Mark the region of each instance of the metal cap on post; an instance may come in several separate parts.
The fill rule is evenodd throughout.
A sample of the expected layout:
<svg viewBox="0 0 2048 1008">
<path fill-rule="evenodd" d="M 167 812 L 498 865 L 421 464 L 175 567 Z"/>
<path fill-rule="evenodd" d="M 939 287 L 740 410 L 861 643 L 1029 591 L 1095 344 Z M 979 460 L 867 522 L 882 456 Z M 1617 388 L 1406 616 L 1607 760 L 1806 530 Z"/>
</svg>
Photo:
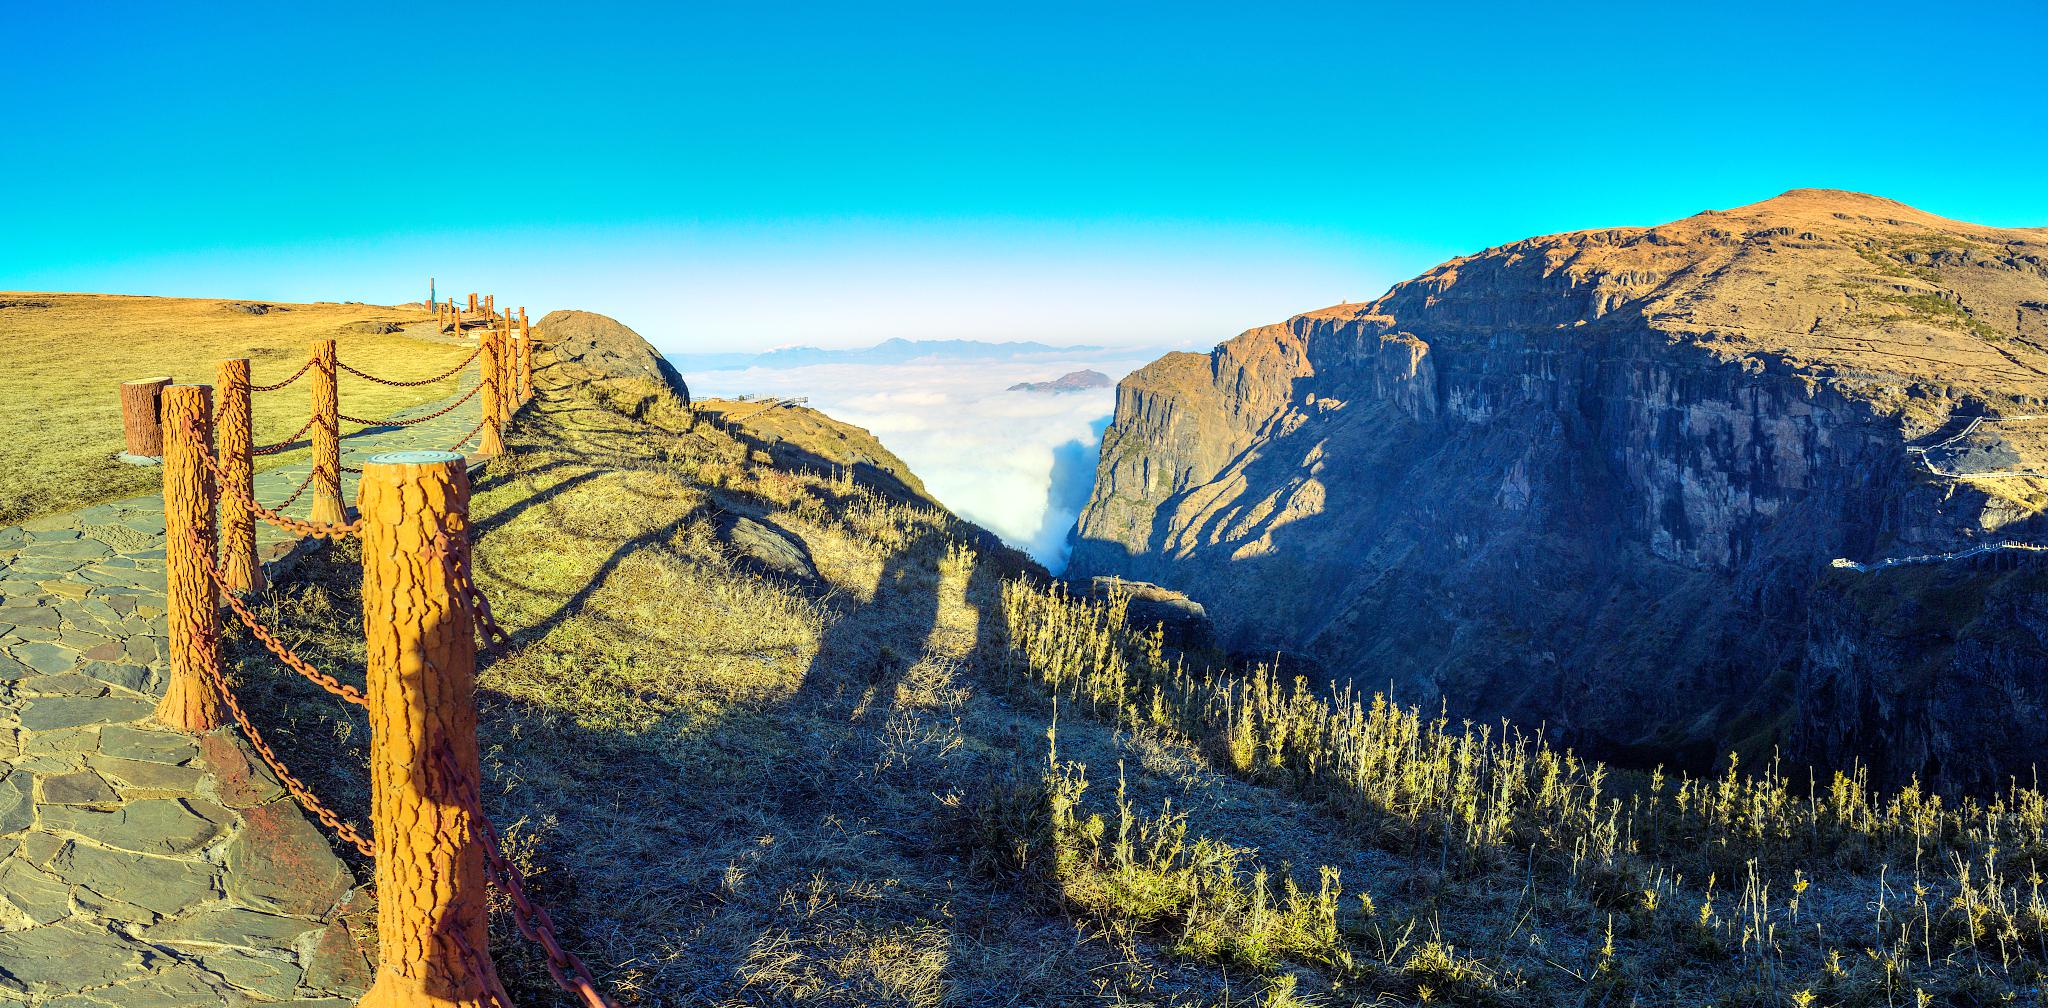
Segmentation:
<svg viewBox="0 0 2048 1008">
<path fill-rule="evenodd" d="M 360 499 L 372 807 L 380 956 L 376 978 L 360 1008 L 474 1008 L 502 992 L 489 957 L 485 865 L 474 816 L 480 776 L 474 699 L 475 613 L 466 590 L 469 480 L 463 455 L 448 451 L 407 451 L 373 455 L 364 466 Z"/>
<path fill-rule="evenodd" d="M 220 487 L 219 530 L 225 588 L 231 591 L 246 592 L 259 591 L 265 587 L 265 577 L 256 556 L 255 518 L 247 503 L 253 499 L 253 422 L 250 382 L 250 361 L 246 358 L 220 360 L 217 371 L 218 396 L 215 405 L 215 436 L 223 478 L 232 485 Z"/>
<path fill-rule="evenodd" d="M 166 617 L 170 655 L 166 692 L 156 710 L 157 720 L 170 727 L 194 733 L 209 732 L 223 723 L 224 711 L 207 673 L 219 662 L 219 629 L 217 597 L 208 568 L 213 563 L 215 484 L 204 455 L 211 450 L 211 388 L 203 385 L 174 385 L 163 389 L 162 425 L 165 437 L 163 476 L 166 536 Z"/>
<path fill-rule="evenodd" d="M 334 340 L 320 340 L 313 344 L 314 359 L 312 397 L 312 480 L 313 500 L 310 520 L 320 523 L 341 524 L 346 520 L 341 488 L 336 344 Z"/>
</svg>

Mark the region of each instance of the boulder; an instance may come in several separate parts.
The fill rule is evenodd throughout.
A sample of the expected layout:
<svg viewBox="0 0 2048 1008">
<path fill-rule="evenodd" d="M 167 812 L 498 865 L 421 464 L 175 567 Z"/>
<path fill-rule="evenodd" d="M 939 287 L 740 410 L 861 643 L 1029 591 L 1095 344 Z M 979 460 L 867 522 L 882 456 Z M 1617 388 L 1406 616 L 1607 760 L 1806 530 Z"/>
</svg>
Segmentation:
<svg viewBox="0 0 2048 1008">
<path fill-rule="evenodd" d="M 1087 592 L 1097 598 L 1105 598 L 1118 590 L 1128 595 L 1127 622 L 1131 627 L 1147 630 L 1156 625 L 1164 628 L 1166 644 L 1186 650 L 1204 650 L 1215 646 L 1213 626 L 1204 606 L 1181 593 L 1151 583 L 1127 580 L 1112 576 L 1097 576 L 1087 583 Z"/>
<path fill-rule="evenodd" d="M 716 528 L 720 540 L 733 550 L 741 562 L 766 572 L 806 581 L 820 581 L 820 576 L 805 545 L 794 536 L 765 521 L 743 516 L 728 514 L 717 523 Z"/>
<path fill-rule="evenodd" d="M 690 401 L 689 391 L 681 374 L 637 332 L 608 316 L 586 311 L 558 310 L 543 317 L 536 326 L 541 344 L 552 354 L 554 362 L 582 378 L 640 378 L 664 385 L 686 404 Z"/>
</svg>

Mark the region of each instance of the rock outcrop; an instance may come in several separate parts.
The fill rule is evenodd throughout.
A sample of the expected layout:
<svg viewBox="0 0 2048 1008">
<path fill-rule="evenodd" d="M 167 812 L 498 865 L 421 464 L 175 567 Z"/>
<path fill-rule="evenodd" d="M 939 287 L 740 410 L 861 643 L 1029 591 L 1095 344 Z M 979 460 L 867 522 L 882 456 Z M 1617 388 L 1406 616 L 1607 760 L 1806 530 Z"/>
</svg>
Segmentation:
<svg viewBox="0 0 2048 1008">
<path fill-rule="evenodd" d="M 1021 382 L 1008 387 L 1007 391 L 1042 392 L 1056 393 L 1087 390 L 1110 387 L 1112 383 L 1107 375 L 1091 369 L 1085 369 L 1067 373 L 1049 381 Z"/>
<path fill-rule="evenodd" d="M 637 332 L 607 316 L 587 311 L 557 310 L 536 322 L 537 340 L 551 352 L 553 365 L 563 368 L 568 379 L 615 378 L 643 379 L 664 385 L 686 405 L 690 400 L 688 386 L 680 373 Z"/>
<path fill-rule="evenodd" d="M 1865 748 L 1884 748 L 1929 697 L 1912 691 L 1871 718 L 1819 726 L 1793 721 L 1834 717 L 1812 685 L 1831 676 L 1825 634 L 1875 640 L 1854 618 L 1808 624 L 1828 560 L 1939 551 L 1982 538 L 2043 536 L 2048 480 L 1941 476 L 1910 451 L 1960 434 L 1965 416 L 2048 414 L 2048 229 L 1999 229 L 1950 221 L 1875 196 L 1802 189 L 1760 204 L 1651 226 L 1537 237 L 1448 262 L 1366 304 L 1339 305 L 1250 331 L 1206 354 L 1170 354 L 1123 380 L 1069 575 L 1118 574 L 1178 588 L 1209 608 L 1226 648 L 1298 650 L 1338 675 L 1476 717 L 1511 716 L 1607 757 L 1704 767 L 1733 749 L 1768 757 L 1774 744 L 1837 763 L 1854 754 L 1838 740 L 1854 730 Z M 1986 669 L 2011 670 L 2012 688 L 2038 698 L 2048 687 L 2039 641 L 2019 634 L 1988 641 L 1944 668 L 1958 694 Z M 2048 470 L 2048 425 L 1986 424 L 1967 436 L 2016 469 Z M 1886 763 L 1885 773 L 1950 772 L 1988 722 L 1933 734 L 1923 756 Z M 1857 681 L 1891 680 L 1865 662 Z M 1952 611 L 1950 631 L 1976 615 Z"/>
</svg>

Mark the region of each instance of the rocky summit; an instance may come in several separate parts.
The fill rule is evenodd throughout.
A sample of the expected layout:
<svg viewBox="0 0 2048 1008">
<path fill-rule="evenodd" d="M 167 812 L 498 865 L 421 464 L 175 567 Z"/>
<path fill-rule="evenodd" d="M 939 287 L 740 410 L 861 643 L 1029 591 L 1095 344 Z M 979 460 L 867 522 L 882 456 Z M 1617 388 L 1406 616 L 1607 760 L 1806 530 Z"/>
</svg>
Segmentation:
<svg viewBox="0 0 2048 1008">
<path fill-rule="evenodd" d="M 1981 787 L 2028 775 L 2048 737 L 2048 563 L 2023 558 L 1914 564 L 1868 573 L 1831 563 L 1946 553 L 1991 541 L 2048 541 L 2048 445 L 2048 375 L 2048 228 L 2004 229 L 1947 220 L 1877 196 L 1798 189 L 1765 202 L 1649 227 L 1610 228 L 1531 238 L 1449 261 L 1365 304 L 1339 304 L 1246 332 L 1205 354 L 1170 353 L 1121 382 L 1092 497 L 1079 522 L 1071 576 L 1117 574 L 1180 589 L 1207 608 L 1228 647 L 1300 653 L 1336 677 L 1480 718 L 1511 717 L 1603 757 L 1701 767 L 1774 755 L 1840 765 L 1859 758 L 1881 778 Z"/>
</svg>

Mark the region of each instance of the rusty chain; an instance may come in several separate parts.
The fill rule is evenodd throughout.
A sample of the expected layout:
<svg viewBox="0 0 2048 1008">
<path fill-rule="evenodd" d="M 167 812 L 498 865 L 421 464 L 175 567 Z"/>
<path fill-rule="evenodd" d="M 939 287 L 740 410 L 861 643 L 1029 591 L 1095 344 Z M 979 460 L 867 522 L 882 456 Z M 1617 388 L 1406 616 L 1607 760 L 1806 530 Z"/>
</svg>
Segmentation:
<svg viewBox="0 0 2048 1008">
<path fill-rule="evenodd" d="M 200 670 L 259 756 L 287 790 L 305 809 L 342 839 L 349 843 L 366 858 L 375 858 L 374 848 L 354 827 L 331 810 L 302 782 L 293 775 L 264 740 L 247 715 L 220 668 L 217 656 L 215 661 L 200 665 Z M 195 546 L 204 553 L 204 541 L 191 531 Z"/>
<path fill-rule="evenodd" d="M 531 901 L 525 890 L 524 878 L 503 854 L 499 835 L 481 806 L 480 783 L 458 774 L 444 745 L 434 754 L 445 777 L 454 785 L 455 796 L 469 814 L 484 853 L 486 874 L 491 884 L 505 894 L 512 905 L 511 917 L 520 934 L 542 950 L 550 977 L 561 990 L 577 997 L 586 1008 L 615 1008 L 599 990 L 595 979 L 581 959 L 561 946 L 553 920 L 544 907 Z"/>
<path fill-rule="evenodd" d="M 375 383 L 397 387 L 418 387 L 444 380 L 457 374 L 480 354 L 482 348 L 481 343 L 478 348 L 448 371 L 432 377 L 413 381 L 402 381 L 383 378 L 364 372 L 345 363 L 337 360 L 337 367 L 358 377 Z"/>
<path fill-rule="evenodd" d="M 339 524 L 307 521 L 281 514 L 259 503 L 238 483 L 228 478 L 222 465 L 212 451 L 203 448 L 204 443 L 195 427 L 188 425 L 184 433 L 203 446 L 198 454 L 203 464 L 214 475 L 218 486 L 227 488 L 237 500 L 253 513 L 275 527 L 304 536 L 339 540 L 357 532 L 361 526 L 361 520 Z"/>
<path fill-rule="evenodd" d="M 315 418 L 309 417 L 305 424 L 291 435 L 277 443 L 252 448 L 250 453 L 254 456 L 263 456 L 279 453 L 289 448 L 314 425 Z"/>
<path fill-rule="evenodd" d="M 459 451 L 481 432 L 487 420 L 480 420 L 463 438 L 448 449 L 450 451 Z"/>
<path fill-rule="evenodd" d="M 414 425 L 434 419 L 455 409 L 477 394 L 485 385 L 480 383 L 458 398 L 432 413 L 417 417 L 401 420 L 389 418 L 381 420 L 370 420 L 338 413 L 337 419 L 369 427 L 401 427 Z"/>
<path fill-rule="evenodd" d="M 281 511 L 290 506 L 310 487 L 314 473 L 310 469 L 308 474 L 285 500 L 273 506 L 274 510 Z"/>
<path fill-rule="evenodd" d="M 459 930 L 450 930 L 449 935 L 462 957 L 466 969 L 484 991 L 488 1004 L 485 1008 L 514 1008 L 512 1001 L 493 971 L 485 968 L 483 957 L 469 943 Z"/>
<path fill-rule="evenodd" d="M 289 377 L 280 382 L 267 385 L 252 385 L 248 387 L 252 393 L 275 391 L 288 386 L 306 373 L 314 365 L 314 360 L 310 357 L 300 368 Z"/>
<path fill-rule="evenodd" d="M 256 616 L 227 584 L 217 562 L 208 556 L 207 573 L 222 598 L 258 641 L 288 668 L 337 697 L 360 706 L 367 706 L 367 699 L 363 692 L 315 668 L 284 645 Z M 206 555 L 203 542 L 194 532 L 191 538 L 202 556 Z"/>
</svg>

